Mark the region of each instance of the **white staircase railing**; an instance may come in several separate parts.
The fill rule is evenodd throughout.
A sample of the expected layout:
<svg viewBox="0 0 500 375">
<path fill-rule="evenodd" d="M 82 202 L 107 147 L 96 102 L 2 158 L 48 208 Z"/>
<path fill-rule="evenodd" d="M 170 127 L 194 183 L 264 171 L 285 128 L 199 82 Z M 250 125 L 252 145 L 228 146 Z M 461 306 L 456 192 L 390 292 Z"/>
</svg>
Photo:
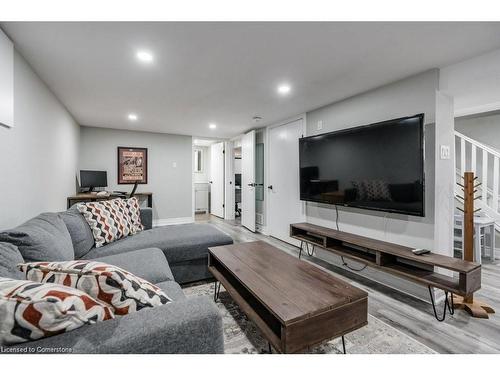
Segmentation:
<svg viewBox="0 0 500 375">
<path fill-rule="evenodd" d="M 455 131 L 456 153 L 456 161 L 457 182 L 462 183 L 459 179 L 465 171 L 472 171 L 478 179 L 481 184 L 478 188 L 478 195 L 482 198 L 476 201 L 476 205 L 487 215 L 496 220 L 496 229 L 500 229 L 499 191 L 500 183 L 500 152 L 495 149 Z M 464 195 L 459 187 L 455 184 L 456 189 L 455 192 L 460 196 Z"/>
</svg>

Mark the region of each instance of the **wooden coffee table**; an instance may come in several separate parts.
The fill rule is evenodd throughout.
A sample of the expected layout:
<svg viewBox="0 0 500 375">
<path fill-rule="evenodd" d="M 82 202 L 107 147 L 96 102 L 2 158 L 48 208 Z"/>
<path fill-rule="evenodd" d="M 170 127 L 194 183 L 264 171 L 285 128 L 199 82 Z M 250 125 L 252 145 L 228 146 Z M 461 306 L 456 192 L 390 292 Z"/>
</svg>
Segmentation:
<svg viewBox="0 0 500 375">
<path fill-rule="evenodd" d="M 262 241 L 209 248 L 209 269 L 217 281 L 221 283 L 234 300 L 245 313 L 260 329 L 263 335 L 278 352 L 293 353 L 309 350 L 312 346 L 337 337 L 342 336 L 367 324 L 367 293 L 335 277 L 315 266 L 292 256 Z M 220 288 L 216 288 L 216 297 Z"/>
</svg>

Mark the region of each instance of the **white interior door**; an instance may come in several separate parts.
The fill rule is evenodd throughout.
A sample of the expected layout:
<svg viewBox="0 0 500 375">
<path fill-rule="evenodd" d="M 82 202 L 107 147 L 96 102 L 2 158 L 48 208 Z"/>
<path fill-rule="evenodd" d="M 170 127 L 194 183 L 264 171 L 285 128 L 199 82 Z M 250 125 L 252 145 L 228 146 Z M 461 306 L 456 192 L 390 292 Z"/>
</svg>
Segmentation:
<svg viewBox="0 0 500 375">
<path fill-rule="evenodd" d="M 305 221 L 304 206 L 300 200 L 299 179 L 299 139 L 303 134 L 303 126 L 302 119 L 287 124 L 271 128 L 269 131 L 269 166 L 267 196 L 269 200 L 268 205 L 269 210 L 268 215 L 268 230 L 270 235 L 284 241 L 297 245 L 298 242 L 289 237 L 289 224 L 297 222 Z"/>
<path fill-rule="evenodd" d="M 255 221 L 255 131 L 253 130 L 243 136 L 242 141 L 242 162 L 241 201 L 241 224 L 254 233 L 256 228 Z"/>
<path fill-rule="evenodd" d="M 219 217 L 224 218 L 224 144 L 223 142 L 217 143 L 210 146 L 211 157 L 210 180 L 210 201 L 211 205 L 210 209 L 210 213 Z"/>
</svg>

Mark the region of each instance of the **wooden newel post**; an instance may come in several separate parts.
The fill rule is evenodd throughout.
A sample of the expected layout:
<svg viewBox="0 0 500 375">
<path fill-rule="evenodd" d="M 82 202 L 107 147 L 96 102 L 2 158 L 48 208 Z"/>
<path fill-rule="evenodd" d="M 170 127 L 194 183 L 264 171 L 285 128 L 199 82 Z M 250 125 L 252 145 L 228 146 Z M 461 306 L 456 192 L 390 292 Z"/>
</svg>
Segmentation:
<svg viewBox="0 0 500 375">
<path fill-rule="evenodd" d="M 463 178 L 463 189 L 464 193 L 463 198 L 464 202 L 463 215 L 464 213 L 463 228 L 463 254 L 464 260 L 472 262 L 474 261 L 474 211 L 475 189 L 480 185 L 475 185 L 475 178 L 473 172 L 465 172 Z M 493 313 L 495 312 L 490 306 L 483 302 L 474 299 L 473 294 L 463 296 L 454 296 L 453 303 L 455 308 L 462 308 L 474 317 L 483 318 L 489 318 L 487 313 Z"/>
</svg>

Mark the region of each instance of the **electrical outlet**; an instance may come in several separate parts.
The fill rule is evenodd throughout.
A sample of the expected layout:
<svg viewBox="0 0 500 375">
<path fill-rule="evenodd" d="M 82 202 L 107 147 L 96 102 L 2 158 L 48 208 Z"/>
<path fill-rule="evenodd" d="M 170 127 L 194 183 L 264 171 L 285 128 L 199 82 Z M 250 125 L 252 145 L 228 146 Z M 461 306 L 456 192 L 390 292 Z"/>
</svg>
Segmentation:
<svg viewBox="0 0 500 375">
<path fill-rule="evenodd" d="M 177 168 L 177 163 L 175 162 L 173 162 L 172 165 L 173 168 Z"/>
<path fill-rule="evenodd" d="M 440 159 L 442 160 L 446 160 L 450 159 L 450 146 L 446 145 L 441 145 L 440 148 Z"/>
<path fill-rule="evenodd" d="M 323 128 L 323 120 L 322 122 L 321 120 L 317 122 L 317 130 L 322 130 Z"/>
</svg>

